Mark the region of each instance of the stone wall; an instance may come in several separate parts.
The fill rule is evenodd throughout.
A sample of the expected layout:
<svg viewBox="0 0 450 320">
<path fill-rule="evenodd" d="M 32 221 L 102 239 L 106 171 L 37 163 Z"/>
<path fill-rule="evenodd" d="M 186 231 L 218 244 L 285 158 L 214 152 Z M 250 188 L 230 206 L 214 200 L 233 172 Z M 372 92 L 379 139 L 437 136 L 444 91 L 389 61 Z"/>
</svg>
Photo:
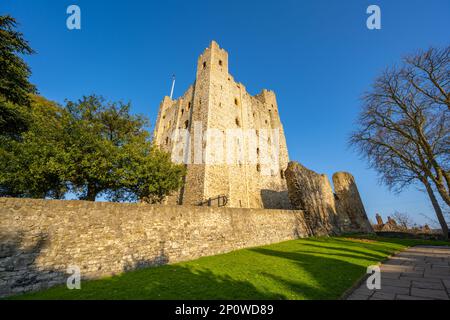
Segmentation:
<svg viewBox="0 0 450 320">
<path fill-rule="evenodd" d="M 269 244 L 311 235 L 310 229 L 307 225 L 302 211 L 199 207 L 189 206 L 158 206 L 143 204 L 127 204 L 94 202 L 0 198 L 0 296 L 4 296 L 42 289 L 65 282 L 68 276 L 66 272 L 68 266 L 79 266 L 83 279 L 92 279 L 142 267 L 195 259 L 199 257 L 223 253 L 242 248 Z"/>
</svg>

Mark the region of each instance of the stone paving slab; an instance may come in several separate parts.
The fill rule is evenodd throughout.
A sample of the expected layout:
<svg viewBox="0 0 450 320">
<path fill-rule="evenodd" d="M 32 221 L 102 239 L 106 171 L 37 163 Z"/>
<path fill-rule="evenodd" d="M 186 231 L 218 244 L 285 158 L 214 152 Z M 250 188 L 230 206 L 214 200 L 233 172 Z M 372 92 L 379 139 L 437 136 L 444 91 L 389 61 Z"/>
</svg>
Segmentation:
<svg viewBox="0 0 450 320">
<path fill-rule="evenodd" d="M 365 281 L 348 295 L 347 300 L 450 300 L 450 247 L 422 246 L 417 246 L 408 249 L 392 257 L 387 261 L 380 265 L 381 275 L 381 289 L 377 290 L 372 290 L 368 289 Z"/>
</svg>

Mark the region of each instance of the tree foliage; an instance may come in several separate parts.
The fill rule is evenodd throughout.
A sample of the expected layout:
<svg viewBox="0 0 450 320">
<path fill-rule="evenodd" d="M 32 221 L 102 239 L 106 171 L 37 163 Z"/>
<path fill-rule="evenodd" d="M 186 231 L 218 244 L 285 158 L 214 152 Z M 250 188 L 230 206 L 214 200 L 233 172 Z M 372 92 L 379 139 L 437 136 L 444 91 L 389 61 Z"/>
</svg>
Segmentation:
<svg viewBox="0 0 450 320">
<path fill-rule="evenodd" d="M 30 102 L 29 94 L 36 92 L 35 86 L 31 84 L 28 79 L 31 73 L 30 69 L 23 59 L 18 55 L 28 55 L 34 52 L 21 33 L 16 30 L 17 26 L 16 20 L 9 15 L 0 16 L 0 135 L 7 135 L 12 137 L 16 137 L 27 129 L 27 124 L 26 119 L 20 111 L 18 106 L 28 106 Z"/>
<path fill-rule="evenodd" d="M 448 228 L 435 194 L 436 190 L 446 205 L 450 205 L 450 118 L 450 46 L 442 49 L 431 48 L 427 51 L 406 57 L 401 66 L 386 70 L 374 83 L 371 90 L 363 98 L 363 108 L 358 122 L 359 128 L 352 134 L 350 142 L 369 162 L 371 166 L 378 171 L 383 182 L 394 190 L 400 192 L 407 186 L 419 182 L 426 189 L 444 233 L 448 234 Z"/>
<path fill-rule="evenodd" d="M 131 195 L 131 200 L 139 199 L 149 203 L 160 203 L 170 191 L 179 189 L 183 183 L 183 178 L 186 172 L 184 166 L 176 165 L 171 161 L 170 154 L 162 151 L 156 147 L 152 147 L 149 152 L 151 156 L 142 153 L 135 158 L 139 159 L 137 163 L 131 166 L 130 174 L 131 178 L 128 182 L 127 189 L 127 193 Z"/>
<path fill-rule="evenodd" d="M 81 199 L 94 201 L 99 195 L 115 201 L 132 199 L 159 203 L 168 193 L 181 187 L 184 168 L 171 162 L 169 155 L 152 146 L 145 126 L 147 122 L 143 117 L 130 114 L 130 104 L 107 102 L 102 98 L 94 95 L 84 97 L 77 102 L 68 101 L 66 106 L 62 107 L 41 97 L 34 95 L 36 88 L 27 80 L 32 72 L 20 55 L 28 55 L 34 52 L 17 28 L 16 20 L 9 15 L 0 16 L 0 196 L 44 198 L 62 198 L 69 192 L 74 193 Z"/>
<path fill-rule="evenodd" d="M 82 199 L 93 201 L 100 196 L 113 201 L 133 201 L 140 200 L 154 203 L 159 202 L 172 191 L 181 187 L 184 168 L 171 162 L 169 155 L 152 146 L 146 128 L 147 120 L 141 116 L 130 114 L 130 105 L 119 102 L 106 102 L 102 97 L 91 95 L 74 102 L 70 101 L 63 107 L 39 97 L 34 97 L 28 120 L 30 124 L 29 130 L 22 134 L 19 140 L 3 138 L 4 143 L 0 151 L 0 194 L 4 196 L 45 198 L 63 198 L 68 191 Z"/>
<path fill-rule="evenodd" d="M 22 133 L 19 140 L 4 136 L 0 138 L 1 143 L 0 152 L 0 194 L 4 196 L 42 198 L 62 198 L 68 189 L 65 179 L 66 163 L 68 159 L 65 149 L 66 136 L 63 129 L 64 123 L 67 119 L 64 110 L 54 103 L 37 96 L 33 96 L 30 109 L 23 106 L 16 106 L 16 110 L 22 113 L 29 125 L 28 130 Z"/>
</svg>

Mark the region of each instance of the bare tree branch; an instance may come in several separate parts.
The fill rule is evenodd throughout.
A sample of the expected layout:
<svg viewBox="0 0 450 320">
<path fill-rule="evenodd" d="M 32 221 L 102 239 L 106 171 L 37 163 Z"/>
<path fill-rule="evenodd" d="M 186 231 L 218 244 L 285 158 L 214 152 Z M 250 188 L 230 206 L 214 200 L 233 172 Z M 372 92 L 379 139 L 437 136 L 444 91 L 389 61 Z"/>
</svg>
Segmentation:
<svg viewBox="0 0 450 320">
<path fill-rule="evenodd" d="M 363 96 L 363 108 L 358 121 L 359 127 L 351 136 L 350 142 L 379 174 L 381 179 L 390 189 L 400 193 L 406 186 L 420 182 L 424 187 L 430 198 L 443 231 L 447 234 L 448 230 L 439 202 L 435 197 L 434 190 L 438 193 L 446 205 L 450 206 L 450 87 L 450 46 L 443 49 L 433 48 L 405 58 L 402 66 L 386 70 L 374 83 L 371 90 Z"/>
</svg>

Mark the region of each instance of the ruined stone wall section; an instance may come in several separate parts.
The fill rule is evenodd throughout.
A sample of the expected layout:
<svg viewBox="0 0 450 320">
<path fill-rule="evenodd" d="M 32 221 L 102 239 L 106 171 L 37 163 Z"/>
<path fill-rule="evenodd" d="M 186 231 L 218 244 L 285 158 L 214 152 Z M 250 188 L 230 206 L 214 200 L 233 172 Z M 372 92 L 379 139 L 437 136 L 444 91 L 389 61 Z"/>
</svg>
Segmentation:
<svg viewBox="0 0 450 320">
<path fill-rule="evenodd" d="M 350 221 L 351 227 L 353 229 L 357 229 L 362 232 L 367 233 L 373 233 L 374 231 L 368 218 L 354 178 L 350 173 L 344 172 L 338 172 L 333 175 L 333 181 L 336 197 L 336 207 L 339 213 L 340 212 L 346 213 Z"/>
<path fill-rule="evenodd" d="M 199 207 L 195 206 L 159 206 L 144 204 L 103 203 L 97 202 L 0 198 L 0 297 L 24 292 L 40 290 L 58 284 L 64 284 L 69 276 L 66 272 L 68 266 L 79 266 L 82 279 L 93 279 L 143 267 L 189 260 L 204 256 L 219 254 L 242 248 L 250 247 L 290 240 L 311 235 L 302 211 Z"/>
<path fill-rule="evenodd" d="M 155 130 L 155 142 L 171 153 L 181 152 L 172 148 L 176 141 L 170 141 L 171 131 L 183 126 L 185 119 L 179 116 L 181 110 L 186 110 L 186 104 L 191 104 L 189 125 L 191 153 L 188 158 L 187 173 L 184 186 L 177 197 L 178 203 L 195 205 L 204 200 L 221 195 L 228 195 L 228 206 L 233 207 L 260 208 L 280 208 L 287 209 L 291 207 L 288 199 L 286 182 L 283 174 L 289 160 L 284 131 L 279 116 L 275 92 L 266 89 L 256 96 L 250 96 L 243 84 L 235 81 L 228 71 L 228 53 L 222 49 L 213 41 L 198 59 L 195 84 L 178 100 L 173 101 L 166 97 L 163 101 Z M 213 137 L 204 133 L 214 129 L 225 134 L 227 129 L 255 130 L 256 133 L 263 135 L 264 128 L 270 135 L 261 138 L 274 142 L 275 138 L 269 130 L 274 129 L 279 131 L 278 139 L 279 147 L 278 154 L 272 154 L 266 162 L 260 162 L 261 153 L 258 157 L 258 163 L 243 163 L 228 164 L 225 151 L 233 153 L 233 158 L 237 159 L 238 150 L 228 150 L 226 138 L 215 142 Z M 192 126 L 196 121 L 200 121 L 204 136 L 201 142 L 203 158 L 201 164 L 191 164 L 194 160 L 195 135 L 199 132 Z M 258 145 L 249 146 L 249 139 L 245 136 L 240 138 L 239 143 L 244 146 L 243 150 L 246 157 L 266 148 Z M 218 164 L 205 164 L 205 157 L 218 157 L 222 151 L 222 162 Z M 278 158 L 279 167 L 273 167 Z M 161 114 L 165 114 L 165 118 L 160 120 Z"/>
<path fill-rule="evenodd" d="M 349 232 L 374 233 L 367 216 L 353 176 L 349 173 L 339 172 L 333 175 L 334 192 L 327 176 L 310 170 L 295 161 L 289 163 L 286 175 L 289 193 L 289 197 L 294 209 L 304 210 L 309 224 L 314 233 L 323 234 L 336 234 Z"/>
<path fill-rule="evenodd" d="M 339 234 L 341 230 L 338 225 L 338 214 L 335 206 L 334 195 L 328 179 L 326 175 L 317 173 L 307 168 L 296 162 L 290 162 L 286 171 L 286 176 L 288 184 L 289 196 L 291 202 L 294 208 L 305 211 L 308 223 L 313 231 L 315 235 L 320 235 Z"/>
</svg>

